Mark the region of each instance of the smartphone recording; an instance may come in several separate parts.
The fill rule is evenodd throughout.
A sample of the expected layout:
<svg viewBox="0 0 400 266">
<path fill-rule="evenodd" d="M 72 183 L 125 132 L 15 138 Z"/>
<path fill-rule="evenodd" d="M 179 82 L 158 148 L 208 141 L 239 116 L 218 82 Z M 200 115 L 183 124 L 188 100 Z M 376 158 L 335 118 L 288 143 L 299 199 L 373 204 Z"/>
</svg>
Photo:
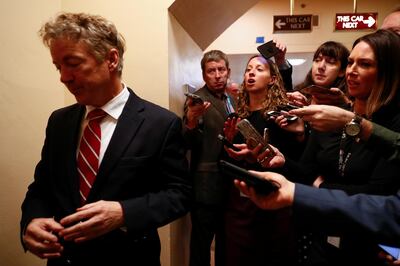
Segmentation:
<svg viewBox="0 0 400 266">
<path fill-rule="evenodd" d="M 287 111 L 287 112 L 291 110 L 302 108 L 303 107 L 293 105 L 288 103 L 287 104 L 283 104 L 278 106 L 278 110 L 283 111 Z"/>
<path fill-rule="evenodd" d="M 237 179 L 245 182 L 249 186 L 253 187 L 257 193 L 267 195 L 270 193 L 279 189 L 279 187 L 275 184 L 254 174 L 251 173 L 245 169 L 233 164 L 223 160 L 220 160 L 219 165 L 221 172 L 226 175 L 233 179 Z"/>
<path fill-rule="evenodd" d="M 192 103 L 195 104 L 203 104 L 204 102 L 202 98 L 198 95 L 191 93 L 187 92 L 186 94 L 185 92 L 185 96 L 192 99 Z"/>
<path fill-rule="evenodd" d="M 219 140 L 224 144 L 222 145 L 228 146 L 226 147 L 230 148 L 235 151 L 240 151 L 240 149 L 236 147 L 229 141 L 228 142 L 228 138 L 227 140 L 226 137 L 220 134 L 217 136 L 218 140 Z"/>
<path fill-rule="evenodd" d="M 261 45 L 257 47 L 257 49 L 262 56 L 266 59 L 268 59 L 274 56 L 280 52 L 281 51 L 277 48 L 275 43 L 272 40 L 268 42 Z"/>
<path fill-rule="evenodd" d="M 332 91 L 328 88 L 322 87 L 323 86 L 314 85 L 310 85 L 310 86 L 303 88 L 299 90 L 302 94 L 314 95 L 315 94 L 336 94 L 336 93 Z"/>
<path fill-rule="evenodd" d="M 266 113 L 271 117 L 275 117 L 275 118 L 282 115 L 286 118 L 288 122 L 292 122 L 297 120 L 298 118 L 297 116 L 286 114 L 288 113 L 284 113 L 280 111 L 270 111 Z"/>
</svg>

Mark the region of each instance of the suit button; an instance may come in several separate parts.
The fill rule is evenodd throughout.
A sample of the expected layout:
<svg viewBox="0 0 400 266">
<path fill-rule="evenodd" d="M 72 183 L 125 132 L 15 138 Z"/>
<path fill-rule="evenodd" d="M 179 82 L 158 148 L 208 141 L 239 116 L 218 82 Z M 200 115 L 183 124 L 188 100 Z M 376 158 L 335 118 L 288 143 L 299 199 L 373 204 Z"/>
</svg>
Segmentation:
<svg viewBox="0 0 400 266">
<path fill-rule="evenodd" d="M 66 264 L 68 265 L 72 265 L 72 261 L 70 259 L 66 259 Z"/>
</svg>

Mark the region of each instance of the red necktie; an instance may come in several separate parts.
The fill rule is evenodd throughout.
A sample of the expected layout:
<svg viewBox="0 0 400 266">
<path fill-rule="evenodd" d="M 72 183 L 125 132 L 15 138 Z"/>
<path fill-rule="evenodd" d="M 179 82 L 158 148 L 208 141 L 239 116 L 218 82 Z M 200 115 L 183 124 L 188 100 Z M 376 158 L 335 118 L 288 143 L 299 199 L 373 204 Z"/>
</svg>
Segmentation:
<svg viewBox="0 0 400 266">
<path fill-rule="evenodd" d="M 80 144 L 79 151 L 77 159 L 77 163 L 79 176 L 81 205 L 85 204 L 88 195 L 96 177 L 98 171 L 99 163 L 99 157 L 101 142 L 101 132 L 100 123 L 103 118 L 107 115 L 103 110 L 99 109 L 95 109 L 88 113 L 87 117 L 89 121 L 83 132 Z"/>
</svg>

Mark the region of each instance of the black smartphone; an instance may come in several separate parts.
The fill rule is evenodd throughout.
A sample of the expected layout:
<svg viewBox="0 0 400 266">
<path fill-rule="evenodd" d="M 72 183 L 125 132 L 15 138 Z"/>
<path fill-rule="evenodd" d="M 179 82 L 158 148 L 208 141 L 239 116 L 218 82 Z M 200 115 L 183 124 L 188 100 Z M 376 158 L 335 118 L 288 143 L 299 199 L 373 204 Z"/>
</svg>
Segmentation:
<svg viewBox="0 0 400 266">
<path fill-rule="evenodd" d="M 292 122 L 296 121 L 298 118 L 298 117 L 294 115 L 290 115 L 286 113 L 282 113 L 281 111 L 271 111 L 267 112 L 268 115 L 272 117 L 277 117 L 281 115 L 282 115 L 286 118 L 289 123 Z"/>
<path fill-rule="evenodd" d="M 288 111 L 301 108 L 300 106 L 296 106 L 288 103 L 287 104 L 283 104 L 278 106 L 278 109 L 282 111 Z"/>
<path fill-rule="evenodd" d="M 277 48 L 275 43 L 272 40 L 268 42 L 261 45 L 257 47 L 257 49 L 262 56 L 266 59 L 268 59 L 274 56 L 280 52 L 281 51 Z"/>
<path fill-rule="evenodd" d="M 277 185 L 269 181 L 251 173 L 245 169 L 233 164 L 223 160 L 219 160 L 219 166 L 222 173 L 225 174 L 233 179 L 237 179 L 245 182 L 249 186 L 253 187 L 257 193 L 261 194 L 266 195 L 270 193 L 279 189 Z"/>
<path fill-rule="evenodd" d="M 316 94 L 336 94 L 333 92 L 328 88 L 322 87 L 323 86 L 314 85 L 310 85 L 310 86 L 303 88 L 299 90 L 302 94 L 307 94 L 311 95 Z"/>
<path fill-rule="evenodd" d="M 186 91 L 185 96 L 192 99 L 192 103 L 195 104 L 203 104 L 204 101 L 203 100 L 200 96 L 192 93 L 187 92 Z"/>
<path fill-rule="evenodd" d="M 216 137 L 221 141 L 222 141 L 223 144 L 229 148 L 233 149 L 235 151 L 240 151 L 240 149 L 234 146 L 231 142 L 226 139 L 227 138 L 220 134 Z"/>
<path fill-rule="evenodd" d="M 395 260 L 399 260 L 400 258 L 400 248 L 396 247 L 389 246 L 385 245 L 379 244 L 379 247 L 384 250 L 387 254 L 391 255 L 394 259 Z"/>
</svg>

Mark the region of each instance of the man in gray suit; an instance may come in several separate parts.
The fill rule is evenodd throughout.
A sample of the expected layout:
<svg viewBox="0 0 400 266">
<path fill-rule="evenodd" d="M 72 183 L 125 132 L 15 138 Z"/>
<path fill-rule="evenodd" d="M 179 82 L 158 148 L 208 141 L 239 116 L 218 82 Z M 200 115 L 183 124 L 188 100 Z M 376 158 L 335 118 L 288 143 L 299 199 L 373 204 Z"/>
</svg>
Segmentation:
<svg viewBox="0 0 400 266">
<path fill-rule="evenodd" d="M 194 203 L 191 214 L 192 226 L 190 253 L 190 265 L 210 265 L 210 248 L 214 235 L 216 235 L 216 245 L 218 250 L 218 232 L 222 215 L 222 207 L 224 195 L 224 181 L 218 170 L 217 164 L 223 145 L 217 139 L 218 134 L 222 134 L 224 122 L 228 117 L 228 115 L 234 111 L 233 100 L 226 92 L 226 87 L 230 72 L 228 57 L 222 52 L 218 50 L 213 50 L 204 54 L 201 63 L 203 78 L 205 82 L 204 86 L 194 93 L 203 99 L 203 103 L 198 103 L 189 98 L 185 104 L 185 113 L 184 118 L 185 130 L 184 134 L 191 152 L 191 172 L 193 176 L 194 199 Z M 218 262 L 218 254 L 216 259 Z"/>
</svg>

